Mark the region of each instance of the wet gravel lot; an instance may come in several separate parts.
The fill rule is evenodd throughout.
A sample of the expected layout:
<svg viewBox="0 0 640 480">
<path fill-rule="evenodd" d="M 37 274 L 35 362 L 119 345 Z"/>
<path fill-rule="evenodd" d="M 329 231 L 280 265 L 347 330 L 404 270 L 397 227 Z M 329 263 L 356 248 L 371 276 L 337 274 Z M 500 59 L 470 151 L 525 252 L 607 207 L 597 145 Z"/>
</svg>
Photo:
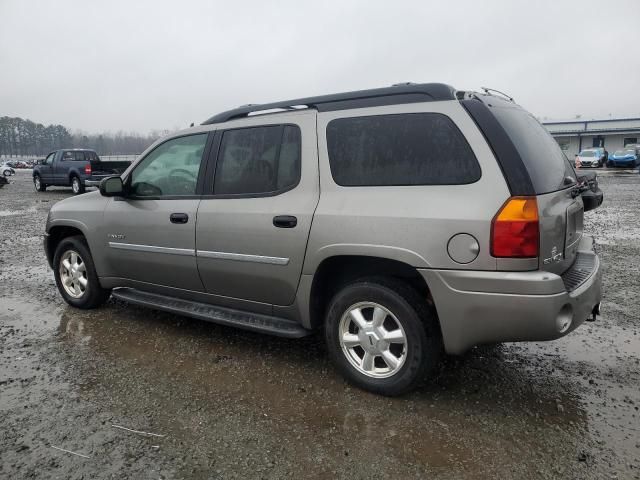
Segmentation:
<svg viewBox="0 0 640 480">
<path fill-rule="evenodd" d="M 448 357 L 439 373 L 414 393 L 390 400 L 349 387 L 329 365 L 320 335 L 298 340 L 277 339 L 131 306 L 112 300 L 103 308 L 84 312 L 67 306 L 59 296 L 42 250 L 41 237 L 49 207 L 72 192 L 55 187 L 42 194 L 33 191 L 29 171 L 19 171 L 0 192 L 0 478 L 134 478 L 138 479 L 283 478 L 502 478 L 640 479 L 640 299 L 640 176 L 606 171 L 599 174 L 606 201 L 601 208 L 586 214 L 585 231 L 596 237 L 604 270 L 602 316 L 559 341 L 477 348 L 462 357 Z M 114 424 L 162 436 L 153 436 L 117 429 Z M 84 455 L 80 456 L 57 450 L 54 446 Z"/>
</svg>

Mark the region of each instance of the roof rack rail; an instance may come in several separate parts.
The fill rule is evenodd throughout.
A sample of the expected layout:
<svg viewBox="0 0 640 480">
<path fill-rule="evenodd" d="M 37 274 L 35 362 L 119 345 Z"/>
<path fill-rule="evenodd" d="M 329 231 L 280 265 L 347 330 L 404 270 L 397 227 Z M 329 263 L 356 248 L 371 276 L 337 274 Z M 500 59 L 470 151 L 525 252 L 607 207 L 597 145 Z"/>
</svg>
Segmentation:
<svg viewBox="0 0 640 480">
<path fill-rule="evenodd" d="M 202 125 L 215 124 L 246 117 L 250 115 L 273 110 L 297 110 L 301 107 L 311 108 L 321 111 L 330 111 L 408 103 L 416 103 L 433 101 L 456 100 L 455 89 L 448 85 L 439 83 L 417 84 L 405 83 L 395 85 L 390 87 L 341 93 L 262 104 L 249 104 L 217 114 L 205 121 Z"/>
</svg>

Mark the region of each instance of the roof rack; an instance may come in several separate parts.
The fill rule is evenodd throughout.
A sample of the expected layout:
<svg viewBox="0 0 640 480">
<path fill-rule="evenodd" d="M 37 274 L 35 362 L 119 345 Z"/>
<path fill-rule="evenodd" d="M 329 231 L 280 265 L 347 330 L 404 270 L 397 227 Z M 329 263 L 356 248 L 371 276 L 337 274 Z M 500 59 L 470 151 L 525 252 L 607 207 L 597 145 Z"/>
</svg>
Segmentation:
<svg viewBox="0 0 640 480">
<path fill-rule="evenodd" d="M 321 111 L 330 111 L 398 104 L 450 100 L 455 100 L 455 89 L 448 85 L 439 83 L 418 84 L 407 83 L 394 85 L 390 87 L 303 98 L 264 104 L 250 104 L 220 113 L 206 120 L 202 125 L 221 123 L 231 120 L 246 117 L 250 115 L 273 110 L 283 110 L 288 111 L 303 108 L 311 108 Z"/>
</svg>

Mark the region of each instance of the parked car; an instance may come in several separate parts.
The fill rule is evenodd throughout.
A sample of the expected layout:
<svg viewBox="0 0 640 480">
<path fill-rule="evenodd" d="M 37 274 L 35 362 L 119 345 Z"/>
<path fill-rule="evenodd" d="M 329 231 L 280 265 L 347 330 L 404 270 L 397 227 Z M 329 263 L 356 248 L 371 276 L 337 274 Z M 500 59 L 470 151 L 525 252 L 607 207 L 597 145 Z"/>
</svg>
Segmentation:
<svg viewBox="0 0 640 480">
<path fill-rule="evenodd" d="M 638 154 L 636 150 L 632 148 L 626 148 L 628 149 L 618 150 L 610 155 L 607 164 L 608 167 L 614 167 L 635 168 L 639 163 L 639 158 Z"/>
<path fill-rule="evenodd" d="M 583 212 L 595 206 L 581 199 L 589 185 L 576 182 L 576 173 L 555 141 L 533 116 L 513 102 L 494 95 L 457 91 L 444 84 L 410 84 L 399 86 L 242 107 L 215 115 L 204 123 L 156 141 L 125 173 L 102 180 L 99 191 L 55 203 L 47 220 L 44 247 L 62 298 L 72 306 L 85 309 L 100 306 L 110 295 L 133 304 L 284 337 L 301 337 L 322 328 L 330 357 L 345 377 L 357 386 L 383 395 L 398 395 L 410 390 L 435 368 L 442 352 L 461 354 L 475 345 L 498 342 L 551 340 L 562 337 L 599 312 L 602 276 L 592 237 L 583 234 Z"/>
<path fill-rule="evenodd" d="M 5 164 L 0 165 L 0 174 L 5 177 L 7 177 L 15 174 L 15 170 L 12 167 L 5 163 Z"/>
<path fill-rule="evenodd" d="M 633 149 L 635 151 L 636 155 L 640 155 L 640 144 L 626 144 L 624 148 L 625 150 L 629 149 Z"/>
<path fill-rule="evenodd" d="M 33 170 L 33 180 L 36 191 L 44 192 L 48 186 L 71 186 L 74 194 L 84 193 L 87 186 L 98 186 L 101 180 L 111 175 L 122 173 L 132 162 L 126 161 L 102 162 L 95 151 L 86 149 L 61 149 L 48 154 L 44 163 L 35 166 Z"/>
<path fill-rule="evenodd" d="M 606 160 L 603 148 L 592 148 L 583 150 L 576 156 L 575 163 L 575 168 L 591 167 L 595 167 L 599 168 L 603 166 Z"/>
</svg>

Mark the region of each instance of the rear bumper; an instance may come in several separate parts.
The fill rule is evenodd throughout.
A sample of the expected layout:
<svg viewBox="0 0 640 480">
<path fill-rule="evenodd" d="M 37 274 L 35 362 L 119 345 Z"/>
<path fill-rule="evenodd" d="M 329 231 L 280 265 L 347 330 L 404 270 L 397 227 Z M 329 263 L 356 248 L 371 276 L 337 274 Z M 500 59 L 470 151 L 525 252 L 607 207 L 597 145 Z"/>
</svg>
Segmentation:
<svg viewBox="0 0 640 480">
<path fill-rule="evenodd" d="M 446 352 L 460 355 L 475 345 L 516 341 L 540 341 L 557 339 L 574 330 L 588 318 L 601 301 L 601 272 L 599 260 L 593 249 L 593 238 L 584 236 L 579 247 L 579 259 L 570 270 L 561 276 L 544 271 L 522 272 L 500 272 L 433 270 L 420 270 L 430 288 L 439 318 Z"/>
<path fill-rule="evenodd" d="M 94 187 L 98 187 L 103 179 L 109 177 L 107 176 L 103 176 L 99 177 L 94 177 L 86 178 L 84 181 L 85 186 Z"/>
</svg>

